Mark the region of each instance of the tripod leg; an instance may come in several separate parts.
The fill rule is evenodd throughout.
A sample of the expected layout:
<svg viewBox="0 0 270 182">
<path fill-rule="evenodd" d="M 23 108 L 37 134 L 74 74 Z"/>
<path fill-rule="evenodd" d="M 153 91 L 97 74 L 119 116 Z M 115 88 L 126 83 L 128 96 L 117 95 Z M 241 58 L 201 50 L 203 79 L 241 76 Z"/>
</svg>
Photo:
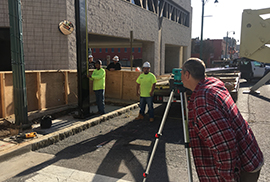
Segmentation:
<svg viewBox="0 0 270 182">
<path fill-rule="evenodd" d="M 188 128 L 187 121 L 188 123 L 187 106 L 187 100 L 186 93 L 180 92 L 181 105 L 182 117 L 183 126 L 184 136 L 185 145 L 187 161 L 188 173 L 189 178 L 189 182 L 191 182 L 193 181 L 192 176 L 191 159 L 189 147 L 189 137 Z M 186 119 L 185 121 L 185 116 L 184 107 L 186 110 Z M 183 95 L 184 93 L 184 97 L 183 99 Z M 185 101 L 184 99 L 185 97 Z"/>
<path fill-rule="evenodd" d="M 143 173 L 144 178 L 143 182 L 145 182 L 148 174 L 149 174 L 149 171 L 155 154 L 155 150 L 156 151 L 159 140 L 159 138 L 162 134 L 162 131 L 168 114 L 169 110 L 172 100 L 174 93 L 173 89 L 170 94 L 170 96 L 166 107 L 165 112 L 163 116 L 162 120 L 158 133 L 156 134 L 155 135 L 156 138 L 154 146 L 150 156 L 149 163 L 148 161 L 147 167 L 145 173 Z"/>
</svg>

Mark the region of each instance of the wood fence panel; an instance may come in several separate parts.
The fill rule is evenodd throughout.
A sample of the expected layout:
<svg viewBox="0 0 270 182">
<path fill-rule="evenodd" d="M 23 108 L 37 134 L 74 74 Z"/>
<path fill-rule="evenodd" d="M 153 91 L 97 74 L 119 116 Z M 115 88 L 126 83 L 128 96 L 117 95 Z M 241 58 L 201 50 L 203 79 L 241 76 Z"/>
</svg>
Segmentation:
<svg viewBox="0 0 270 182">
<path fill-rule="evenodd" d="M 110 98 L 121 99 L 120 92 L 121 92 L 120 89 L 122 84 L 121 81 L 121 71 L 106 71 L 106 97 Z"/>
<path fill-rule="evenodd" d="M 42 109 L 45 108 L 55 107 L 63 105 L 65 105 L 64 92 L 64 73 L 60 72 L 45 72 L 41 74 L 41 97 L 44 102 L 42 102 Z"/>
<path fill-rule="evenodd" d="M 123 72 L 123 94 L 122 98 L 125 100 L 130 100 L 139 101 L 139 96 L 136 95 L 136 80 L 140 74 L 140 72 L 136 72 L 126 71 L 128 72 Z"/>
<path fill-rule="evenodd" d="M 77 104 L 78 101 L 77 96 L 78 89 L 77 88 L 77 74 L 76 70 L 66 70 L 61 72 L 52 70 L 47 70 L 45 71 L 26 71 L 26 85 L 27 93 L 28 111 L 40 110 L 48 108 L 60 107 L 69 104 Z M 105 95 L 107 98 L 111 98 L 129 100 L 138 101 L 139 97 L 136 94 L 136 80 L 140 74 L 139 72 L 125 71 L 106 71 L 106 88 Z M 12 72 L 0 72 L 0 117 L 5 117 L 14 114 L 13 87 L 13 81 Z M 95 102 L 95 94 L 93 90 L 93 82 L 89 80 L 90 94 L 90 102 Z M 90 70 L 90 75 L 92 72 Z"/>
<path fill-rule="evenodd" d="M 0 73 L 0 101 L 1 99 L 0 106 L 0 117 L 6 117 L 6 112 L 5 97 L 5 75 L 4 73 Z"/>
<path fill-rule="evenodd" d="M 41 110 L 42 109 L 42 105 L 41 101 L 42 103 L 41 90 L 41 72 L 36 72 L 36 82 L 37 80 L 36 84 L 37 92 L 36 97 L 37 95 L 38 106 L 37 110 Z"/>
<path fill-rule="evenodd" d="M 68 84 L 69 88 L 68 99 L 69 104 L 76 103 L 78 102 L 78 96 L 77 81 L 77 72 L 69 72 L 68 75 L 68 79 L 69 83 Z"/>
<path fill-rule="evenodd" d="M 12 72 L 8 73 L 5 73 L 5 99 L 6 111 L 6 115 L 8 116 L 14 114 L 14 106 L 13 89 L 13 79 Z"/>
<path fill-rule="evenodd" d="M 33 111 L 38 110 L 38 106 L 37 89 L 37 78 L 36 73 L 26 73 L 25 75 L 26 83 L 27 99 L 27 107 L 28 111 Z"/>
</svg>

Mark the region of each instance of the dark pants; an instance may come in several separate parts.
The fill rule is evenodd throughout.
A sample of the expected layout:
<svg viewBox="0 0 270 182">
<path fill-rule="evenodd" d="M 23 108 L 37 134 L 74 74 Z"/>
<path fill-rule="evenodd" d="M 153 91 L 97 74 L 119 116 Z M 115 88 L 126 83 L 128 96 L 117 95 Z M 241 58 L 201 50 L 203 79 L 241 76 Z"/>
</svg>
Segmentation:
<svg viewBox="0 0 270 182">
<path fill-rule="evenodd" d="M 147 103 L 149 111 L 149 116 L 150 118 L 154 118 L 154 114 L 153 103 L 153 97 L 140 97 L 140 114 L 144 115 L 145 113 L 145 108 Z"/>
<path fill-rule="evenodd" d="M 96 101 L 98 109 L 98 112 L 101 114 L 105 114 L 105 110 L 104 95 L 104 90 L 94 90 L 96 97 Z"/>
<path fill-rule="evenodd" d="M 260 169 L 259 171 L 254 173 L 250 173 L 245 171 L 241 171 L 240 176 L 240 182 L 257 182 L 260 174 Z"/>
</svg>

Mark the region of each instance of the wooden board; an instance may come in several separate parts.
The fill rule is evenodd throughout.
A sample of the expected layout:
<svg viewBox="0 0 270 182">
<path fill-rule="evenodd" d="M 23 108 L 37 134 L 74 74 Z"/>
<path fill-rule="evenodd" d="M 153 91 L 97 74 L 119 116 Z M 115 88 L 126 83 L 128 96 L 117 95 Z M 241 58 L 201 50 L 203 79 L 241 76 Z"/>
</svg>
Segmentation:
<svg viewBox="0 0 270 182">
<path fill-rule="evenodd" d="M 66 70 L 64 73 L 64 87 L 65 91 L 64 92 L 64 96 L 65 104 L 68 105 L 68 94 L 70 93 L 69 86 L 68 73 Z"/>
<path fill-rule="evenodd" d="M 223 82 L 235 82 L 236 81 L 236 77 L 216 77 L 219 79 Z"/>
<path fill-rule="evenodd" d="M 38 102 L 37 93 L 37 89 L 36 84 L 37 86 L 37 80 L 36 73 L 27 73 L 29 74 L 25 74 L 26 85 L 27 99 L 27 107 L 28 111 L 31 111 L 38 110 Z"/>
<path fill-rule="evenodd" d="M 139 101 L 139 96 L 137 96 L 136 91 L 136 80 L 140 74 L 140 72 L 124 72 L 123 77 L 123 96 L 122 96 L 124 100 L 128 100 Z"/>
<path fill-rule="evenodd" d="M 69 104 L 77 103 L 78 101 L 78 96 L 77 81 L 77 72 L 73 73 L 75 72 L 69 72 L 68 75 L 68 79 L 69 83 L 68 84 L 69 88 L 68 101 Z"/>
<path fill-rule="evenodd" d="M 234 72 L 236 73 L 207 73 L 206 72 L 207 76 L 216 77 L 220 76 L 227 77 L 238 77 L 239 76 L 239 72 Z"/>
<path fill-rule="evenodd" d="M 5 116 L 6 118 L 6 112 L 5 97 L 5 73 L 0 73 L 0 101 L 1 99 L 0 106 L 0 117 L 4 118 Z"/>
<path fill-rule="evenodd" d="M 37 110 L 41 110 L 42 109 L 41 96 L 41 72 L 37 72 L 36 75 L 36 82 L 37 80 L 36 85 L 37 91 L 36 95 L 38 102 Z"/>
<path fill-rule="evenodd" d="M 14 114 L 14 105 L 13 101 L 14 103 L 13 96 L 13 81 L 12 72 L 10 73 L 6 73 L 5 76 L 5 99 L 6 111 L 6 115 L 8 116 Z"/>
<path fill-rule="evenodd" d="M 41 73 L 41 87 L 42 109 L 45 108 L 55 107 L 63 105 L 65 105 L 64 92 L 64 82 L 63 77 L 64 79 L 64 73 L 60 72 L 50 73 L 48 73 L 44 72 L 46 73 Z"/>
<path fill-rule="evenodd" d="M 106 71 L 106 97 L 110 98 L 121 99 L 120 93 L 121 91 L 122 86 L 121 79 L 121 71 Z"/>
</svg>

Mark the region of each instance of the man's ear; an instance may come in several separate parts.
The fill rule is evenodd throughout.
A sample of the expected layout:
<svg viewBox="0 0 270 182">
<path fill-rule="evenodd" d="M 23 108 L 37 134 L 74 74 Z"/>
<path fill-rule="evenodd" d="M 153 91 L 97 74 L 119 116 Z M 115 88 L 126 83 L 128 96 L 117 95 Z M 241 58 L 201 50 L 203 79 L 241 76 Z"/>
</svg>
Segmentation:
<svg viewBox="0 0 270 182">
<path fill-rule="evenodd" d="M 185 73 L 186 78 L 189 79 L 190 78 L 190 74 L 187 70 Z"/>
</svg>

